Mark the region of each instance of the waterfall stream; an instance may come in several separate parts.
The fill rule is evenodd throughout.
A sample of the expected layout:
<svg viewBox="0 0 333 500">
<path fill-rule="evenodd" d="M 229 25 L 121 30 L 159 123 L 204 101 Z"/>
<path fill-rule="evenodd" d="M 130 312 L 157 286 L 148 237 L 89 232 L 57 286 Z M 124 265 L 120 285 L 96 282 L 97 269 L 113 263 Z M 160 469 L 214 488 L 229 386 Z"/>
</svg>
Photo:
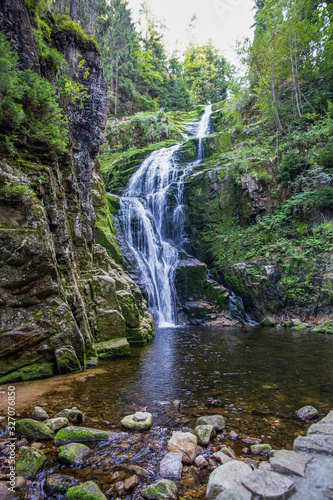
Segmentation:
<svg viewBox="0 0 333 500">
<path fill-rule="evenodd" d="M 212 106 L 208 105 L 198 123 L 194 137 L 198 138 L 198 148 L 197 159 L 193 162 L 182 166 L 178 160 L 178 152 L 184 143 L 180 143 L 173 146 L 155 151 L 146 158 L 131 178 L 120 201 L 120 208 L 119 217 L 123 234 L 127 244 L 132 253 L 143 280 L 147 288 L 149 309 L 159 326 L 175 325 L 176 321 L 175 295 L 172 282 L 172 268 L 177 261 L 184 242 L 184 186 L 185 180 L 190 171 L 202 161 L 204 153 L 203 138 L 210 133 L 210 119 L 212 111 Z"/>
</svg>

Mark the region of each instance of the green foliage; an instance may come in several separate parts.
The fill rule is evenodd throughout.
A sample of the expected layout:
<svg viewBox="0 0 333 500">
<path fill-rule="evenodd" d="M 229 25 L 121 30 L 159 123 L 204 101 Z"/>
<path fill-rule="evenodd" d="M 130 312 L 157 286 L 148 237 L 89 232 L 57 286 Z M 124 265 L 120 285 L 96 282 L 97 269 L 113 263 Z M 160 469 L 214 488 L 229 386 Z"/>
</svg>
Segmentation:
<svg viewBox="0 0 333 500">
<path fill-rule="evenodd" d="M 6 184 L 0 188 L 0 200 L 2 203 L 11 204 L 21 202 L 25 202 L 29 200 L 33 192 L 25 185 Z"/>
<path fill-rule="evenodd" d="M 317 190 L 316 195 L 316 205 L 320 210 L 329 209 L 333 209 L 333 186 L 326 185 Z"/>
<path fill-rule="evenodd" d="M 84 46 L 88 49 L 96 50 L 99 54 L 99 47 L 94 37 L 87 34 L 81 26 L 77 23 L 73 22 L 69 16 L 62 14 L 58 14 L 54 16 L 56 22 L 53 27 L 54 33 L 65 33 L 72 34 L 77 37 Z"/>
<path fill-rule="evenodd" d="M 333 168 L 333 143 L 331 142 L 330 142 L 323 148 L 319 150 L 317 159 L 318 163 L 318 164 L 331 169 Z"/>
<path fill-rule="evenodd" d="M 295 180 L 296 176 L 302 172 L 306 165 L 305 158 L 301 157 L 298 150 L 292 150 L 283 156 L 281 163 L 280 169 L 279 180 L 285 182 L 291 182 Z"/>
</svg>

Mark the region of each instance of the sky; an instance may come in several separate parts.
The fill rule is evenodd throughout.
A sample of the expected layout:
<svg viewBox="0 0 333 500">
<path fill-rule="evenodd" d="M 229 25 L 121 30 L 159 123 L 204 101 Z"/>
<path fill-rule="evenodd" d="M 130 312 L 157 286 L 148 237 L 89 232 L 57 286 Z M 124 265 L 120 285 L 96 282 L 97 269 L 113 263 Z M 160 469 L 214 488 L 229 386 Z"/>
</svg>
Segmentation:
<svg viewBox="0 0 333 500">
<path fill-rule="evenodd" d="M 253 0 L 148 0 L 155 17 L 166 25 L 165 38 L 168 43 L 167 49 L 171 52 L 176 46 L 182 52 L 188 43 L 188 26 L 193 14 L 197 15 L 196 27 L 196 35 L 199 43 L 204 43 L 211 39 L 214 44 L 232 64 L 238 66 L 238 58 L 233 47 L 236 40 L 240 40 L 246 37 L 252 38 L 254 32 L 250 28 L 253 24 Z M 142 0 L 128 0 L 129 6 L 132 10 L 133 20 L 137 22 L 139 10 Z"/>
</svg>

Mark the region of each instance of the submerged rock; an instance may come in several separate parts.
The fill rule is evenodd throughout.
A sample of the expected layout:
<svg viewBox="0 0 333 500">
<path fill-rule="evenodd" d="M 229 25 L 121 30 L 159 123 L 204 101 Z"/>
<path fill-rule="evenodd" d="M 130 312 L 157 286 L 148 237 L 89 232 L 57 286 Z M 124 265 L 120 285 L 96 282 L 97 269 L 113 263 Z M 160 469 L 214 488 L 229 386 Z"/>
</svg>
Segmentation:
<svg viewBox="0 0 333 500">
<path fill-rule="evenodd" d="M 149 486 L 140 493 L 145 498 L 149 500 L 177 500 L 177 494 L 178 490 L 176 484 L 172 481 L 167 479 L 163 479 Z"/>
<path fill-rule="evenodd" d="M 211 500 L 216 498 L 220 493 L 227 489 L 231 488 L 235 486 L 241 486 L 241 480 L 252 472 L 252 468 L 248 465 L 240 461 L 233 460 L 224 464 L 220 466 L 216 469 L 210 474 L 206 492 L 206 496 L 207 500 Z"/>
<path fill-rule="evenodd" d="M 134 414 L 126 416 L 121 420 L 121 424 L 126 427 L 130 429 L 141 430 L 149 430 L 152 425 L 152 414 L 151 414 L 147 412 L 138 412 Z"/>
<path fill-rule="evenodd" d="M 44 421 L 48 419 L 49 419 L 49 417 L 45 410 L 38 406 L 36 406 L 33 411 L 31 418 L 40 421 Z"/>
<path fill-rule="evenodd" d="M 139 485 L 140 481 L 138 476 L 137 475 L 133 475 L 124 481 L 124 486 L 126 491 L 129 491 L 133 489 L 137 486 Z"/>
<path fill-rule="evenodd" d="M 197 425 L 194 430 L 193 433 L 197 438 L 198 444 L 202 446 L 207 446 L 210 442 L 211 439 L 215 436 L 216 436 L 216 432 L 213 426 L 211 425 Z"/>
<path fill-rule="evenodd" d="M 58 445 L 66 444 L 72 442 L 98 441 L 103 440 L 109 440 L 109 432 L 91 428 L 85 427 L 72 426 L 61 429 L 56 435 L 54 439 L 55 444 Z"/>
<path fill-rule="evenodd" d="M 256 496 L 258 496 L 262 499 L 272 500 L 273 499 L 285 499 L 293 491 L 295 487 L 293 482 L 289 478 L 271 471 L 253 470 L 251 474 L 242 479 L 242 484 Z"/>
<path fill-rule="evenodd" d="M 49 496 L 61 495 L 65 494 L 67 490 L 77 482 L 77 480 L 70 476 L 58 474 L 52 474 L 47 477 L 45 481 L 44 488 L 45 493 Z"/>
<path fill-rule="evenodd" d="M 16 474 L 26 477 L 33 478 L 44 463 L 46 459 L 45 454 L 39 450 L 30 447 L 22 446 L 19 450 L 16 466 Z"/>
<path fill-rule="evenodd" d="M 69 422 L 70 422 L 77 425 L 84 423 L 84 414 L 79 410 L 75 407 L 71 408 L 73 409 L 65 409 L 58 413 L 54 418 L 67 418 Z"/>
<path fill-rule="evenodd" d="M 59 449 L 58 459 L 62 462 L 66 462 L 72 464 L 72 465 L 82 460 L 83 457 L 87 455 L 90 451 L 89 447 L 85 445 L 77 443 L 69 443 L 69 444 L 61 446 Z"/>
<path fill-rule="evenodd" d="M 250 449 L 252 454 L 257 455 L 267 456 L 271 453 L 272 449 L 271 445 L 270 445 L 266 443 L 262 443 L 264 444 L 259 444 L 251 445 Z"/>
<path fill-rule="evenodd" d="M 312 406 L 308 405 L 306 406 L 305 406 L 296 411 L 296 415 L 302 420 L 311 420 L 317 418 L 319 414 L 317 409 Z"/>
<path fill-rule="evenodd" d="M 182 452 L 182 462 L 185 464 L 192 464 L 199 453 L 196 436 L 188 432 L 175 432 L 168 443 L 168 451 L 176 453 Z"/>
<path fill-rule="evenodd" d="M 223 416 L 219 415 L 211 415 L 209 416 L 203 416 L 198 418 L 195 425 L 196 427 L 200 425 L 212 425 L 217 432 L 222 431 L 225 427 L 225 420 Z"/>
<path fill-rule="evenodd" d="M 53 439 L 54 435 L 53 431 L 44 423 L 31 419 L 21 419 L 16 422 L 16 432 L 35 439 Z"/>
<path fill-rule="evenodd" d="M 106 496 L 102 492 L 96 483 L 92 481 L 88 481 L 78 486 L 74 486 L 68 489 L 66 493 L 68 500 L 107 500 Z"/>
<path fill-rule="evenodd" d="M 180 479 L 183 467 L 182 460 L 182 453 L 168 452 L 162 460 L 160 464 L 160 476 L 164 478 L 175 478 Z"/>
</svg>

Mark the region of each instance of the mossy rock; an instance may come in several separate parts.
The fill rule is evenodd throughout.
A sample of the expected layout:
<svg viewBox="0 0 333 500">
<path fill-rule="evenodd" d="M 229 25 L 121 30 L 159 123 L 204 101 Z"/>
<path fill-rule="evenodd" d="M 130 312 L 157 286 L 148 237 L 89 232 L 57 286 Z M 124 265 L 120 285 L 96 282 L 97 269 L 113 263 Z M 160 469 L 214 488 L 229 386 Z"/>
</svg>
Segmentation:
<svg viewBox="0 0 333 500">
<path fill-rule="evenodd" d="M 77 370 L 81 369 L 81 365 L 77 357 L 75 350 L 71 345 L 66 345 L 68 346 L 63 346 L 55 351 L 55 354 L 59 373 L 63 374 L 70 373 Z"/>
<path fill-rule="evenodd" d="M 277 323 L 277 321 L 273 318 L 269 316 L 262 320 L 260 324 L 263 326 L 275 326 Z"/>
<path fill-rule="evenodd" d="M 252 445 L 250 446 L 251 452 L 252 454 L 257 455 L 268 456 L 272 451 L 272 446 L 266 443 L 261 443 L 263 444 L 258 444 Z"/>
<path fill-rule="evenodd" d="M 105 496 L 100 489 L 97 484 L 92 481 L 88 481 L 78 486 L 74 486 L 68 489 L 66 493 L 68 500 L 107 500 Z"/>
<path fill-rule="evenodd" d="M 223 430 L 226 426 L 224 417 L 220 415 L 208 415 L 210 416 L 206 416 L 200 417 L 196 420 L 195 427 L 203 425 L 210 425 L 214 427 L 215 431 L 219 432 Z"/>
<path fill-rule="evenodd" d="M 41 451 L 30 447 L 22 446 L 19 450 L 16 466 L 16 475 L 21 476 L 32 478 L 35 476 L 46 460 L 45 454 Z"/>
<path fill-rule="evenodd" d="M 54 435 L 53 431 L 44 423 L 29 418 L 27 419 L 23 419 L 16 421 L 16 426 L 15 428 L 17 432 L 26 436 L 31 437 L 34 439 L 40 440 L 49 439 L 53 439 Z"/>
<path fill-rule="evenodd" d="M 46 363 L 35 363 L 31 365 L 20 368 L 7 374 L 0 377 L 0 383 L 9 383 L 15 381 L 22 381 L 31 380 L 49 377 L 53 376 L 56 372 L 56 364 L 48 362 Z"/>
<path fill-rule="evenodd" d="M 130 346 L 126 338 L 121 338 L 119 339 L 114 339 L 106 342 L 102 342 L 95 344 L 95 346 L 99 359 L 107 359 L 119 357 L 123 357 L 130 356 Z"/>
<path fill-rule="evenodd" d="M 83 457 L 87 455 L 90 451 L 90 448 L 88 446 L 78 443 L 70 443 L 60 447 L 58 457 L 59 461 L 68 463 L 72 465 L 76 463 L 81 461 Z"/>
<path fill-rule="evenodd" d="M 178 261 L 178 262 L 174 270 L 174 284 L 179 302 L 183 303 L 189 300 L 197 300 L 203 298 L 205 286 L 207 282 L 207 266 L 196 259 L 188 259 L 190 260 Z"/>
<path fill-rule="evenodd" d="M 211 439 L 216 435 L 216 431 L 212 425 L 207 424 L 205 425 L 200 425 L 196 426 L 193 432 L 193 434 L 197 437 L 198 443 L 201 446 L 208 446 L 210 442 Z"/>
<path fill-rule="evenodd" d="M 77 481 L 76 479 L 70 476 L 58 474 L 50 474 L 46 479 L 44 487 L 45 493 L 50 496 L 64 495 L 69 488 L 75 485 Z"/>
<path fill-rule="evenodd" d="M 129 415 L 125 417 L 121 420 L 121 424 L 127 428 L 137 430 L 147 430 L 151 428 L 153 419 L 152 418 L 152 414 L 151 414 L 147 412 L 142 412 L 144 413 L 139 412 L 141 416 L 142 414 L 142 419 L 138 420 L 136 417 L 137 414 Z"/>
<path fill-rule="evenodd" d="M 178 491 L 176 484 L 172 481 L 167 479 L 162 479 L 142 490 L 141 495 L 145 498 L 149 500 L 176 500 Z"/>
<path fill-rule="evenodd" d="M 100 441 L 109 439 L 108 432 L 96 429 L 85 427 L 72 426 L 61 429 L 56 435 L 54 439 L 55 444 L 58 445 L 66 444 L 72 442 Z"/>
</svg>

